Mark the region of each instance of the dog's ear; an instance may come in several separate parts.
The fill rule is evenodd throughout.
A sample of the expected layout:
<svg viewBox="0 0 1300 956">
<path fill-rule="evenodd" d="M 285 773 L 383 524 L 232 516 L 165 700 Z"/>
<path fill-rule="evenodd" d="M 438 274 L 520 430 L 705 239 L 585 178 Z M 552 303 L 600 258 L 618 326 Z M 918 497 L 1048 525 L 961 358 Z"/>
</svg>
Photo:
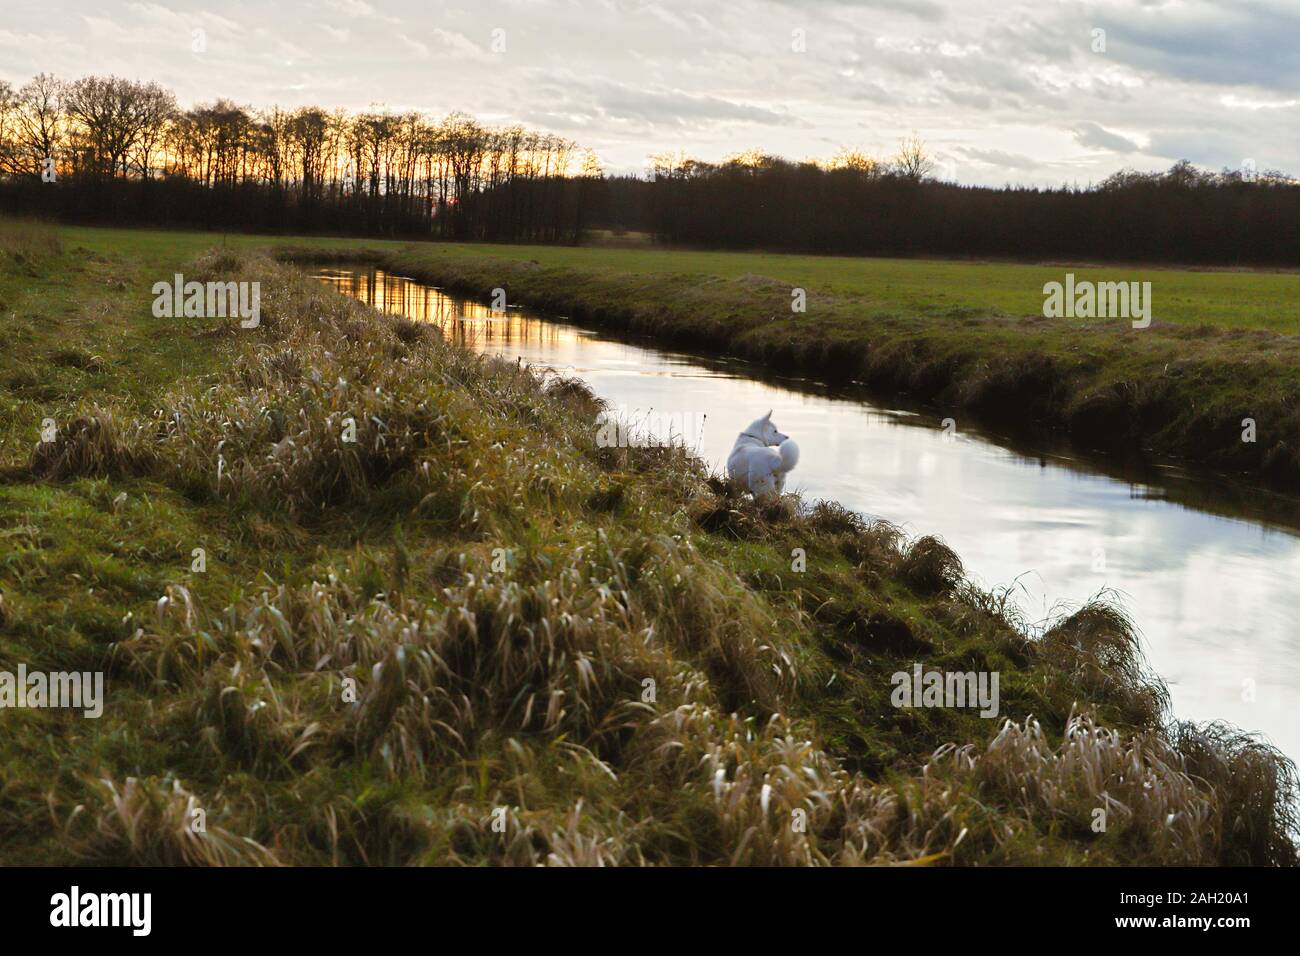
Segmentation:
<svg viewBox="0 0 1300 956">
<path fill-rule="evenodd" d="M 769 412 L 764 416 L 764 420 L 770 420 L 773 413 L 773 409 L 769 409 Z"/>
</svg>

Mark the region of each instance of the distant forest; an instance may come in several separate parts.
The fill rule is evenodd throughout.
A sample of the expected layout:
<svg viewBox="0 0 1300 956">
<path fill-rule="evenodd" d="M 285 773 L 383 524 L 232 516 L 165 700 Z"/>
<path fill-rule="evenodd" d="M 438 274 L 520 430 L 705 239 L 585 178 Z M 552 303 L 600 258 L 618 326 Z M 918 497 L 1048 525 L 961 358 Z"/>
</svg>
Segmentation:
<svg viewBox="0 0 1300 956">
<path fill-rule="evenodd" d="M 1300 182 L 1276 171 L 1203 171 L 1184 161 L 1161 173 L 1119 172 L 1096 186 L 1050 189 L 973 187 L 935 180 L 922 144 L 913 137 L 888 159 L 846 151 L 828 162 L 798 162 L 751 152 L 717 163 L 660 155 L 646 177 L 605 177 L 594 154 L 565 138 L 516 126 L 488 127 L 459 112 L 438 120 L 418 113 L 328 111 L 317 107 L 257 110 L 223 100 L 182 110 L 171 93 L 157 84 L 91 76 L 67 83 L 45 73 L 17 89 L 0 80 L 0 211 L 73 221 L 292 233 L 317 233 L 510 242 L 577 243 L 593 229 L 647 234 L 660 242 L 686 246 L 860 255 L 1049 258 L 1300 266 Z"/>
<path fill-rule="evenodd" d="M 435 121 L 417 113 L 325 111 L 319 108 L 252 110 L 224 100 L 183 110 L 163 87 L 111 77 L 87 77 L 68 84 L 44 73 L 17 90 L 0 80 L 0 209 L 77 221 L 300 233 L 313 232 L 527 242 L 572 242 L 587 226 L 582 217 L 599 176 L 589 167 L 573 176 L 577 147 L 571 140 L 518 127 L 490 128 L 461 113 Z"/>
</svg>

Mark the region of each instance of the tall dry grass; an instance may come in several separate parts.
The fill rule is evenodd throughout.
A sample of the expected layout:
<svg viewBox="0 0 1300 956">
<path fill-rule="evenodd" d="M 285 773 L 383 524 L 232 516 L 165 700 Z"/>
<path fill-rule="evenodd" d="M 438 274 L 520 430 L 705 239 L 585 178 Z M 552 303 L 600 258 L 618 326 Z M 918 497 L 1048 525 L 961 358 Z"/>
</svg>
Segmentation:
<svg viewBox="0 0 1300 956">
<path fill-rule="evenodd" d="M 429 537 L 420 563 L 395 539 L 391 565 L 375 573 L 370 551 L 314 568 L 307 580 L 264 580 L 222 608 L 206 608 L 176 583 L 112 654 L 113 671 L 158 698 L 167 729 L 189 741 L 205 781 L 244 778 L 275 812 L 214 796 L 216 827 L 198 840 L 184 828 L 205 784 L 107 779 L 67 825 L 87 859 L 139 863 L 437 863 L 523 865 L 803 865 L 1100 862 L 1280 864 L 1294 862 L 1294 771 L 1254 740 L 1207 728 L 1163 729 L 1164 691 L 1144 672 L 1132 623 L 1104 601 L 1092 604 L 1031 639 L 1005 601 L 962 582 L 958 557 L 933 537 L 906 543 L 898 530 L 827 503 L 759 509 L 734 497 L 681 450 L 597 449 L 590 423 L 600 405 L 586 389 L 459 350 L 406 324 L 386 322 L 301 275 L 264 261 L 228 255 L 200 265 L 223 279 L 263 281 L 264 327 L 245 335 L 230 321 L 207 331 L 233 353 L 229 372 L 214 381 L 181 383 L 144 428 L 93 426 L 70 430 L 67 447 L 32 456 L 31 472 L 46 478 L 138 470 L 306 532 L 340 515 L 365 513 L 380 527 L 418 518 Z M 864 619 L 864 595 L 891 600 L 972 655 L 997 655 L 1058 712 L 1012 715 L 995 734 L 904 754 L 877 773 L 850 770 L 823 729 L 831 718 L 820 608 L 837 601 L 841 618 Z M 776 572 L 742 574 L 718 556 L 717 541 L 786 554 L 792 539 L 844 563 L 845 576 L 784 585 Z M 507 569 L 491 570 L 490 550 L 506 544 Z M 363 795 L 337 789 L 355 774 L 365 781 Z M 1119 719 L 1127 729 L 1106 728 L 1097 712 Z M 356 424 L 355 442 L 343 440 L 345 418 Z"/>
<path fill-rule="evenodd" d="M 265 847 L 218 824 L 219 812 L 212 811 L 213 820 L 199 798 L 175 780 L 127 778 L 122 784 L 108 778 L 93 784 L 94 805 L 76 807 L 65 825 L 66 835 L 76 854 L 89 862 L 107 865 L 182 866 L 260 866 L 277 864 L 275 856 Z"/>
</svg>

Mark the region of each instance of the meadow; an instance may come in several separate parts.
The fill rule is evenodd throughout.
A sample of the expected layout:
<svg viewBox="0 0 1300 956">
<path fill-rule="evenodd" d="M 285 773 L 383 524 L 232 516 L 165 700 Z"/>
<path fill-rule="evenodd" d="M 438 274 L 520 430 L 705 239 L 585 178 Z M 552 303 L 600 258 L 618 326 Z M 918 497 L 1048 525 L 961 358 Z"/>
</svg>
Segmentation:
<svg viewBox="0 0 1300 956">
<path fill-rule="evenodd" d="M 1300 272 L 1267 272 L 1244 270 L 1175 269 L 1148 265 L 1027 264 L 1010 262 L 877 258 L 645 248 L 440 244 L 425 249 L 431 262 L 458 260 L 476 255 L 601 276 L 647 277 L 657 275 L 690 276 L 700 281 L 766 278 L 809 291 L 812 314 L 818 295 L 857 302 L 867 315 L 876 311 L 942 318 L 955 310 L 1011 317 L 1042 317 L 1044 283 L 1059 281 L 1067 270 L 1091 281 L 1153 281 L 1159 297 L 1159 321 L 1183 325 L 1208 325 L 1229 330 L 1263 330 L 1284 333 L 1300 333 Z"/>
<path fill-rule="evenodd" d="M 172 252 L 191 255 L 217 244 L 238 248 L 305 247 L 331 251 L 372 249 L 391 254 L 398 250 L 421 253 L 430 265 L 475 259 L 633 281 L 657 277 L 687 277 L 699 282 L 768 279 L 808 290 L 812 313 L 819 294 L 858 301 L 868 316 L 874 310 L 939 318 L 955 311 L 1024 318 L 1042 317 L 1044 283 L 1061 280 L 1067 270 L 1091 281 L 1152 281 L 1156 289 L 1158 322 L 1196 327 L 1206 325 L 1225 330 L 1300 333 L 1300 272 L 1169 268 L 1152 265 L 1131 266 L 874 258 L 666 249 L 633 242 L 625 246 L 587 246 L 433 243 L 326 237 L 282 237 L 161 230 L 57 227 L 67 244 L 106 254 L 118 249 L 145 258 Z"/>
<path fill-rule="evenodd" d="M 0 839 L 7 863 L 375 864 L 1294 863 L 1295 768 L 1269 748 L 1228 728 L 1174 722 L 1160 681 L 1144 669 L 1132 623 L 1103 600 L 1031 632 L 1004 600 L 964 582 L 959 556 L 928 534 L 912 540 L 824 501 L 756 509 L 680 449 L 599 448 L 594 423 L 601 405 L 583 385 L 454 349 L 428 327 L 379 315 L 258 251 L 266 239 L 4 225 L 0 233 L 0 669 L 105 671 L 108 697 L 100 719 L 56 709 L 0 711 Z M 249 331 L 233 320 L 155 318 L 149 288 L 173 275 L 262 283 L 262 324 Z M 1000 719 L 959 708 L 895 708 L 890 677 L 923 659 L 928 669 L 1000 673 Z M 58 426 L 54 441 L 39 440 L 46 418 Z M 353 243 L 312 243 L 354 255 Z"/>
</svg>

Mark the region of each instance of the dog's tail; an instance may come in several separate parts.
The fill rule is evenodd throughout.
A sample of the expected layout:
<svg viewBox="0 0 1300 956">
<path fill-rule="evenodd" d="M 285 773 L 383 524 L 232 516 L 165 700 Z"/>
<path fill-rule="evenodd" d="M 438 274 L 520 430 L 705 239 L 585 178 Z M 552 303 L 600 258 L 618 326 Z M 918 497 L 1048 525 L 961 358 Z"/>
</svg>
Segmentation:
<svg viewBox="0 0 1300 956">
<path fill-rule="evenodd" d="M 792 471 L 797 465 L 799 458 L 799 450 L 797 444 L 791 439 L 787 439 L 779 445 L 778 450 L 781 459 L 780 472 L 785 473 Z"/>
</svg>

